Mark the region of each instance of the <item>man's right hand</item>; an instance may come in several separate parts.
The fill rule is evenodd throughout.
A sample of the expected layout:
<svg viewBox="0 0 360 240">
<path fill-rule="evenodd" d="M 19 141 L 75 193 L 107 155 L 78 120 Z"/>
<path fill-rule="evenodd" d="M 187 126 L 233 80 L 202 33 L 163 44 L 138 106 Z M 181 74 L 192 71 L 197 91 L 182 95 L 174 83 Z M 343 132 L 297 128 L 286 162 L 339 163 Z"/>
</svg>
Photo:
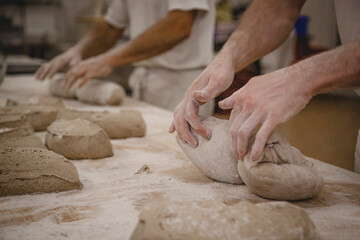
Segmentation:
<svg viewBox="0 0 360 240">
<path fill-rule="evenodd" d="M 35 74 L 36 78 L 37 79 L 42 81 L 43 80 L 47 78 L 51 78 L 59 71 L 64 67 L 69 66 L 67 67 L 72 67 L 79 63 L 82 60 L 80 51 L 73 47 L 61 54 L 52 59 L 50 62 L 45 63 L 39 68 Z"/>
<path fill-rule="evenodd" d="M 227 89 L 232 83 L 234 76 L 234 67 L 231 61 L 225 58 L 220 53 L 197 78 L 187 90 L 183 99 L 179 104 L 173 113 L 174 119 L 169 129 L 171 133 L 176 131 L 179 137 L 184 143 L 188 143 L 193 147 L 197 147 L 197 141 L 194 135 L 191 133 L 190 128 L 202 136 L 209 139 L 211 135 L 210 131 L 203 126 L 199 117 L 199 108 L 202 103 L 208 102 Z"/>
</svg>

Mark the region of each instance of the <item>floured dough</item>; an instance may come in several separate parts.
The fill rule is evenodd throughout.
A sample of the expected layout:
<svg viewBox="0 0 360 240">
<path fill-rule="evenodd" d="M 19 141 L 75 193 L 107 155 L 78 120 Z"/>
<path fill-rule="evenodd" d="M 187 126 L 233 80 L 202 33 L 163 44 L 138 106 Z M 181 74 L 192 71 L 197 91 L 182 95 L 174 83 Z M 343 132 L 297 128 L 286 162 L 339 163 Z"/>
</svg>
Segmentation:
<svg viewBox="0 0 360 240">
<path fill-rule="evenodd" d="M 108 135 L 112 139 L 126 138 L 135 137 L 143 137 L 146 132 L 146 126 L 140 112 L 135 110 L 122 110 L 119 112 L 114 112 L 104 111 L 100 112 L 90 111 L 85 111 L 71 110 L 65 109 L 60 111 L 56 119 L 69 119 L 82 118 L 96 124 L 102 128 Z"/>
<path fill-rule="evenodd" d="M 258 162 L 255 162 L 250 159 L 250 153 L 245 156 L 244 161 L 239 161 L 238 166 L 239 173 L 250 191 L 251 191 L 262 197 L 279 200 L 298 200 L 310 198 L 316 195 L 320 190 L 323 184 L 323 180 L 309 159 L 303 156 L 299 150 L 291 146 L 284 137 L 276 133 L 272 133 L 267 142 L 262 156 Z M 254 137 L 250 139 L 249 152 L 254 141 Z"/>
<path fill-rule="evenodd" d="M 229 150 L 229 146 L 231 145 L 231 139 L 229 133 L 229 125 L 228 121 L 219 119 L 212 117 L 207 117 L 202 122 L 206 128 L 211 130 L 212 138 L 208 140 L 193 131 L 198 141 L 198 145 L 195 149 L 189 145 L 181 142 L 177 136 L 177 141 L 182 150 L 186 153 L 189 158 L 204 174 L 213 179 L 222 182 L 239 184 L 243 183 L 237 169 L 237 160 Z"/>
<path fill-rule="evenodd" d="M 254 204 L 244 201 L 228 205 L 223 202 L 214 200 L 210 201 L 195 202 L 195 201 L 158 203 L 144 210 L 140 213 L 138 223 L 130 239 L 133 240 L 168 240 L 174 239 L 179 240 L 210 240 L 257 239 L 296 240 L 309 239 L 313 240 L 320 239 L 314 224 L 305 211 L 306 210 L 286 202 L 271 202 Z"/>
<path fill-rule="evenodd" d="M 61 100 L 61 99 L 55 97 L 43 95 L 38 95 L 28 94 L 26 95 L 13 95 L 9 97 L 8 96 L 9 100 L 6 106 L 25 105 L 35 105 L 52 106 L 56 107 L 63 108 L 64 106 Z"/>
<path fill-rule="evenodd" d="M 65 191 L 75 189 L 80 189 L 82 186 L 79 180 L 79 176 L 75 167 L 71 162 L 62 156 L 53 152 L 44 149 L 31 147 L 17 147 L 19 148 L 1 149 L 0 152 L 0 196 L 29 194 L 36 193 L 41 193 Z"/>
<path fill-rule="evenodd" d="M 5 112 L 0 109 L 0 139 L 4 138 L 22 136 L 26 136 L 34 134 L 34 130 L 30 123 L 26 117 L 26 116 L 20 113 L 13 113 Z"/>
<path fill-rule="evenodd" d="M 12 137 L 2 138 L 0 142 L 0 148 L 6 148 L 25 147 L 34 147 L 46 149 L 46 148 L 41 138 L 35 135 L 29 135 L 31 136 L 17 137 Z"/>
<path fill-rule="evenodd" d="M 113 156 L 112 146 L 106 132 L 98 126 L 84 119 L 76 119 L 70 120 L 60 119 L 55 121 L 47 128 L 47 132 L 45 140 L 46 145 L 49 149 L 62 155 L 69 159 L 92 159 L 103 158 Z"/>
<path fill-rule="evenodd" d="M 59 75 L 49 82 L 49 92 L 54 95 L 67 98 L 76 98 L 83 102 L 87 102 L 100 105 L 120 105 L 125 97 L 125 90 L 119 85 L 113 82 L 105 81 L 94 79 L 89 80 L 85 85 L 80 88 L 75 84 L 69 89 L 65 88 L 63 84 L 63 75 Z"/>
</svg>

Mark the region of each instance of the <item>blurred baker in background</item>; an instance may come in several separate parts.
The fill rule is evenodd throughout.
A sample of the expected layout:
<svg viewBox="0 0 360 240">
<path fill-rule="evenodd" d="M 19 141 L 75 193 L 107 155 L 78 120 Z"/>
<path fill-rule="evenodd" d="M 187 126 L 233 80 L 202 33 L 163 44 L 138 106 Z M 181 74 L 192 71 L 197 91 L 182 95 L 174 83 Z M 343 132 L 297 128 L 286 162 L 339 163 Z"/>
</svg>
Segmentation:
<svg viewBox="0 0 360 240">
<path fill-rule="evenodd" d="M 102 77 L 111 73 L 115 67 L 131 63 L 136 66 L 130 77 L 129 82 L 134 97 L 166 109 L 173 110 L 182 99 L 186 90 L 193 81 L 211 61 L 213 57 L 213 44 L 215 20 L 215 0 L 120 0 L 114 0 L 108 10 L 103 21 L 98 24 L 74 46 L 40 67 L 36 74 L 37 79 L 42 80 L 50 78 L 64 67 L 70 68 L 64 79 L 66 85 L 70 87 L 79 80 L 82 87 L 90 78 Z M 116 43 L 127 28 L 129 31 L 130 39 L 127 43 L 114 47 Z M 214 104 L 211 102 L 202 108 L 202 113 L 208 115 L 212 113 Z"/>
<path fill-rule="evenodd" d="M 255 142 L 251 151 L 251 159 L 256 160 L 260 157 L 269 135 L 277 125 L 288 120 L 302 110 L 314 95 L 331 90 L 360 86 L 360 1 L 356 0 L 341 1 L 334 0 L 340 37 L 343 45 L 336 48 L 308 58 L 295 64 L 264 75 L 254 77 L 242 88 L 226 99 L 220 102 L 219 106 L 224 109 L 232 109 L 230 117 L 232 144 L 231 148 L 237 158 L 242 159 L 247 152 L 249 138 L 258 127 L 260 127 L 256 134 Z M 237 28 L 219 53 L 188 89 L 183 99 L 174 112 L 174 120 L 170 128 L 170 132 L 176 131 L 181 140 L 188 143 L 193 147 L 197 147 L 197 141 L 190 131 L 190 126 L 203 137 L 210 138 L 211 133 L 201 123 L 198 113 L 198 108 L 201 104 L 209 101 L 228 88 L 234 79 L 234 75 L 249 64 L 270 52 L 282 44 L 292 30 L 305 0 L 254 0 L 242 17 Z"/>
</svg>

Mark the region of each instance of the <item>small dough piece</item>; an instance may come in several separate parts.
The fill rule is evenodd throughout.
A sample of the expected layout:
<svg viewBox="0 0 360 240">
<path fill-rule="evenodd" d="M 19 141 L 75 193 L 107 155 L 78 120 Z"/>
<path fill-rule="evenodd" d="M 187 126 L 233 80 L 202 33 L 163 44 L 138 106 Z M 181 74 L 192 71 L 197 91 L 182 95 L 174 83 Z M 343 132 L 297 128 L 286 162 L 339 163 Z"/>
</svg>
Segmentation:
<svg viewBox="0 0 360 240">
<path fill-rule="evenodd" d="M 64 75 L 59 75 L 49 82 L 49 92 L 53 95 L 66 98 L 76 98 L 84 102 L 101 105 L 120 105 L 125 97 L 126 95 L 125 91 L 123 87 L 113 82 L 105 81 L 96 79 L 92 79 L 88 81 L 85 85 L 80 88 L 78 86 L 79 83 L 75 84 L 69 89 L 64 87 L 63 82 Z"/>
<path fill-rule="evenodd" d="M 7 148 L 26 147 L 34 147 L 46 149 L 46 148 L 42 140 L 39 136 L 33 135 L 29 135 L 31 136 L 17 137 L 12 137 L 2 138 L 0 144 L 0 148 Z"/>
<path fill-rule="evenodd" d="M 78 119 L 68 120 L 62 119 L 54 121 L 47 129 L 45 141 L 47 148 L 64 156 L 69 159 L 95 159 L 113 156 L 112 146 L 106 132 L 98 126 L 84 119 L 76 118 Z"/>
<path fill-rule="evenodd" d="M 87 120 L 101 127 L 108 135 L 112 139 L 118 139 L 134 137 L 141 137 L 145 136 L 146 130 L 146 125 L 141 115 L 141 112 L 134 110 L 122 110 L 119 112 L 113 112 L 105 111 L 101 112 L 91 111 L 85 111 L 71 110 L 65 109 L 60 111 L 56 119 L 71 119 L 82 118 Z"/>
<path fill-rule="evenodd" d="M 4 97 L 0 96 L 0 107 L 4 107 L 8 105 L 10 102 L 10 100 L 6 97 Z"/>
<path fill-rule="evenodd" d="M 242 201 L 228 205 L 220 201 L 213 200 L 198 202 L 195 201 L 158 203 L 142 211 L 139 216 L 139 220 L 137 225 L 131 236 L 130 240 L 188 240 L 192 239 L 201 240 L 211 240 L 256 239 L 297 240 L 308 239 L 315 240 L 320 239 L 319 235 L 314 224 L 307 214 L 305 210 L 301 208 L 286 202 L 270 202 L 253 204 L 246 201 Z"/>
<path fill-rule="evenodd" d="M 243 161 L 238 161 L 238 169 L 241 176 L 250 191 L 260 196 L 271 199 L 282 200 L 299 200 L 311 198 L 319 192 L 323 185 L 323 180 L 311 162 L 297 149 L 291 146 L 287 140 L 281 135 L 276 133 L 272 133 L 267 141 L 264 151 L 260 159 L 255 162 L 250 159 L 250 150 L 254 142 L 254 136 L 250 139 L 248 152 Z"/>
<path fill-rule="evenodd" d="M 26 117 L 26 116 L 20 113 L 13 113 L 5 112 L 0 109 L 0 139 L 11 137 L 15 137 L 26 136 L 34 134 L 34 130 L 30 123 Z"/>
<path fill-rule="evenodd" d="M 62 156 L 53 152 L 44 149 L 32 147 L 16 147 L 18 148 L 2 149 L 0 151 L 0 196 L 19 195 L 37 193 L 44 193 L 64 191 L 82 188 L 76 168 L 71 162 Z"/>
<path fill-rule="evenodd" d="M 26 105 L 33 105 L 52 106 L 62 108 L 64 107 L 63 102 L 58 98 L 50 96 L 44 95 L 34 95 L 31 94 L 27 95 L 21 95 L 9 97 L 9 101 L 6 106 Z"/>
<path fill-rule="evenodd" d="M 231 138 L 229 134 L 229 121 L 219 119 L 212 117 L 207 117 L 201 122 L 205 127 L 211 131 L 211 139 L 208 140 L 192 131 L 198 141 L 198 145 L 195 149 L 189 145 L 184 143 L 177 137 L 177 141 L 179 145 L 193 163 L 196 166 L 207 176 L 215 180 L 228 183 L 241 184 L 243 183 L 237 169 L 237 160 L 233 155 L 229 149 L 231 145 Z"/>
</svg>

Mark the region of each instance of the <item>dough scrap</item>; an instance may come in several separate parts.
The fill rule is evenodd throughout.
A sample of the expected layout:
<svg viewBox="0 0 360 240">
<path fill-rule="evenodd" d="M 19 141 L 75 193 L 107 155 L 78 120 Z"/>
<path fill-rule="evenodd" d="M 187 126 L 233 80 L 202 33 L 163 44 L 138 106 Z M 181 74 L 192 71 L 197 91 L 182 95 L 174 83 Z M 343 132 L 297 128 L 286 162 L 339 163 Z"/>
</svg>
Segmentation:
<svg viewBox="0 0 360 240">
<path fill-rule="evenodd" d="M 53 95 L 66 98 L 76 98 L 81 101 L 101 105 L 120 105 L 125 97 L 126 95 L 125 90 L 119 85 L 113 82 L 105 81 L 94 79 L 89 80 L 85 85 L 80 88 L 79 89 L 78 84 L 68 89 L 63 86 L 63 75 L 59 75 L 49 82 L 49 92 Z"/>
<path fill-rule="evenodd" d="M 106 132 L 98 126 L 84 119 L 77 118 L 77 119 L 70 120 L 60 119 L 55 121 L 48 127 L 45 139 L 45 143 L 48 149 L 49 149 L 64 156 L 69 159 L 95 159 L 113 156 L 112 146 Z"/>
<path fill-rule="evenodd" d="M 99 126 L 108 134 L 109 138 L 114 139 L 118 139 L 134 137 L 141 137 L 145 136 L 146 130 L 146 125 L 141 115 L 141 112 L 134 110 L 122 110 L 119 112 L 114 112 L 104 111 L 100 112 L 92 111 L 84 111 L 72 110 L 64 109 L 59 112 L 57 119 L 71 119 L 80 118 L 85 119 Z"/>
<path fill-rule="evenodd" d="M 170 202 L 158 203 L 142 211 L 139 216 L 139 220 L 137 225 L 131 236 L 130 240 L 169 240 L 173 239 L 180 240 L 188 240 L 192 239 L 201 240 L 216 240 L 221 239 L 225 240 L 242 239 L 281 239 L 285 240 L 292 239 L 311 239 L 313 240 L 320 239 L 319 235 L 314 224 L 307 214 L 305 210 L 287 202 L 270 202 L 253 204 L 246 201 L 242 201 L 229 205 L 221 201 L 211 200 L 213 201 L 202 201 Z"/>
<path fill-rule="evenodd" d="M 0 139 L 11 137 L 24 136 L 26 136 L 34 134 L 34 130 L 30 123 L 24 114 L 18 113 L 13 113 L 5 112 L 0 109 Z"/>
<path fill-rule="evenodd" d="M 229 125 L 228 121 L 219 119 L 212 117 L 207 117 L 202 122 L 206 128 L 211 130 L 212 138 L 208 140 L 192 131 L 197 139 L 198 141 L 198 145 L 195 149 L 189 145 L 184 143 L 177 137 L 177 141 L 179 145 L 193 163 L 196 166 L 208 177 L 221 182 L 237 184 L 242 184 L 243 182 L 237 170 L 237 163 L 238 161 L 229 150 L 229 146 L 231 146 L 231 139 L 228 133 Z"/>
<path fill-rule="evenodd" d="M 37 193 L 44 193 L 66 191 L 76 189 L 81 189 L 82 185 L 79 179 L 77 170 L 71 162 L 62 156 L 53 152 L 44 149 L 33 147 L 20 147 L 0 150 L 0 196 L 19 195 Z"/>
<path fill-rule="evenodd" d="M 271 199 L 282 200 L 301 200 L 313 197 L 320 191 L 323 185 L 323 180 L 311 162 L 297 149 L 291 146 L 287 140 L 281 135 L 273 132 L 268 139 L 263 153 L 259 161 L 253 162 L 250 157 L 250 150 L 254 142 L 254 136 L 250 139 L 248 152 L 243 161 L 238 161 L 238 169 L 241 176 L 250 191 L 260 196 Z"/>
<path fill-rule="evenodd" d="M 26 147 L 34 147 L 46 149 L 46 148 L 41 138 L 35 135 L 29 135 L 31 136 L 17 137 L 12 137 L 2 138 L 0 144 L 0 148 L 7 148 Z"/>
</svg>

